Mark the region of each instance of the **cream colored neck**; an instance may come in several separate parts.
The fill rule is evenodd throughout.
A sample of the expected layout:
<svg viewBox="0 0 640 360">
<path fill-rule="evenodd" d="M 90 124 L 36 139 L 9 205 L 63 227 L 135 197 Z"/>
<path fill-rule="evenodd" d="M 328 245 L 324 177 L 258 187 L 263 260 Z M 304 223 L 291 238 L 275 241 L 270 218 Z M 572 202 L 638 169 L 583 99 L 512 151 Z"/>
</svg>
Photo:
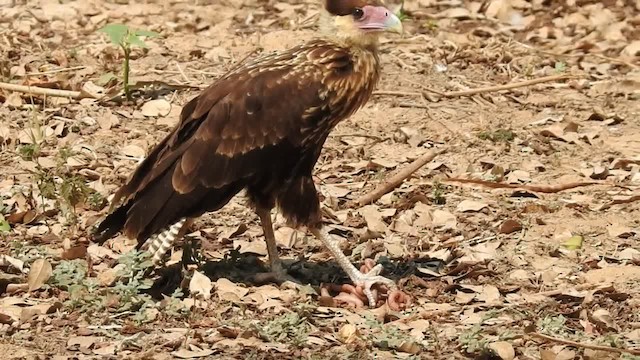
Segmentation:
<svg viewBox="0 0 640 360">
<path fill-rule="evenodd" d="M 351 16 L 336 16 L 329 14 L 326 10 L 321 10 L 318 22 L 319 27 L 319 31 L 322 37 L 336 42 L 348 47 L 356 47 L 371 51 L 377 51 L 379 34 L 374 32 L 368 33 L 363 33 L 355 24 Z"/>
</svg>

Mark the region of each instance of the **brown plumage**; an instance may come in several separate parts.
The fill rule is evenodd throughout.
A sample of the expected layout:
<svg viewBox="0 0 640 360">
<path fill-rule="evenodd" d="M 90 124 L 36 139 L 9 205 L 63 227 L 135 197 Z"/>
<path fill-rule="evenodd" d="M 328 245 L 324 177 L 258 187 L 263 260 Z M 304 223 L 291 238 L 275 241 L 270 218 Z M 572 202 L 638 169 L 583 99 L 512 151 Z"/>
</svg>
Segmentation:
<svg viewBox="0 0 640 360">
<path fill-rule="evenodd" d="M 241 190 L 246 189 L 248 197 L 260 216 L 265 232 L 272 267 L 279 267 L 272 230 L 268 213 L 276 206 L 292 225 L 322 229 L 318 195 L 311 174 L 327 136 L 338 123 L 352 114 L 368 100 L 379 78 L 379 61 L 377 53 L 377 31 L 399 28 L 397 19 L 374 0 L 327 0 L 323 24 L 325 36 L 283 52 L 265 55 L 237 66 L 185 105 L 176 128 L 154 148 L 129 179 L 115 194 L 110 213 L 97 228 L 95 238 L 100 243 L 121 231 L 128 237 L 137 238 L 140 247 L 151 237 L 160 233 L 181 220 L 219 209 Z"/>
</svg>

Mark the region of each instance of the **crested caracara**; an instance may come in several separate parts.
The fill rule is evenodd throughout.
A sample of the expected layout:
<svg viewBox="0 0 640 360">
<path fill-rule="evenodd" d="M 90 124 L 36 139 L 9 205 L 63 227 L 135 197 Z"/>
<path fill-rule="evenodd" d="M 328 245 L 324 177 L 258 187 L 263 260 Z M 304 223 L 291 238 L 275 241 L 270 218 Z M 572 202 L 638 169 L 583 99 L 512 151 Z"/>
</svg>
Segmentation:
<svg viewBox="0 0 640 360">
<path fill-rule="evenodd" d="M 366 274 L 354 267 L 322 225 L 318 193 L 312 179 L 312 172 L 327 137 L 334 127 L 366 103 L 379 79 L 378 36 L 384 32 L 402 32 L 401 21 L 378 0 L 326 0 L 320 22 L 321 37 L 285 51 L 264 55 L 238 65 L 185 105 L 181 113 L 179 124 L 151 152 L 114 196 L 108 216 L 96 227 L 94 241 L 102 242 L 120 232 L 138 240 L 139 248 L 147 242 L 157 264 L 194 218 L 221 208 L 244 188 L 261 222 L 266 242 L 271 270 L 277 274 L 286 275 L 278 256 L 270 214 L 274 206 L 278 208 L 291 225 L 307 227 L 313 235 L 323 242 L 353 282 L 364 289 L 370 304 L 374 305 L 371 285 L 379 283 L 395 288 L 393 281 L 379 275 L 381 268 L 380 264 Z"/>
</svg>

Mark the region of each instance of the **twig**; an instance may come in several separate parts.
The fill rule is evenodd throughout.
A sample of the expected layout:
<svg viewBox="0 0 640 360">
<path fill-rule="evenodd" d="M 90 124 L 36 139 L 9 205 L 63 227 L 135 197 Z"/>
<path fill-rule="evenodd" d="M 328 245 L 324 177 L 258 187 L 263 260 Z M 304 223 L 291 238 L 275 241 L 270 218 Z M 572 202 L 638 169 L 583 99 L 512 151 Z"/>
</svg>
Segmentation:
<svg viewBox="0 0 640 360">
<path fill-rule="evenodd" d="M 183 70 L 178 62 L 176 60 L 176 66 L 180 74 L 186 82 L 186 83 L 190 83 L 191 81 L 187 76 Z"/>
<path fill-rule="evenodd" d="M 73 91 L 56 89 L 44 88 L 32 86 L 7 83 L 0 82 L 0 89 L 37 95 L 42 95 L 56 97 L 65 97 L 69 98 L 78 99 L 84 98 L 89 96 L 78 91 Z"/>
<path fill-rule="evenodd" d="M 68 72 L 77 70 L 81 70 L 86 68 L 86 66 L 74 66 L 76 67 L 72 67 L 56 69 L 40 72 L 32 72 L 24 74 L 23 76 L 32 76 L 47 75 L 59 73 L 64 72 Z"/>
<path fill-rule="evenodd" d="M 432 160 L 437 156 L 447 151 L 443 149 L 441 150 L 434 150 L 427 153 L 415 160 L 409 165 L 387 180 L 371 192 L 362 196 L 356 200 L 356 204 L 360 206 L 374 202 L 387 193 L 399 186 L 404 180 L 410 176 L 420 168 Z"/>
<path fill-rule="evenodd" d="M 373 95 L 379 95 L 398 96 L 422 96 L 422 94 L 418 92 L 414 92 L 394 91 L 381 90 L 379 91 L 375 91 L 374 90 Z"/>
<path fill-rule="evenodd" d="M 625 353 L 635 355 L 640 355 L 640 350 L 620 348 L 616 348 L 607 346 L 581 343 L 569 340 L 554 337 L 535 332 L 532 332 L 527 334 L 532 337 L 544 340 L 563 344 L 573 346 L 577 348 L 584 348 L 601 351 L 610 352 L 621 353 Z"/>
<path fill-rule="evenodd" d="M 371 139 L 376 140 L 376 142 L 381 142 L 385 140 L 387 140 L 378 136 L 366 134 L 336 134 L 330 136 L 335 138 L 352 137 L 359 137 Z"/>
<path fill-rule="evenodd" d="M 556 81 L 566 79 L 572 76 L 565 74 L 561 74 L 559 75 L 554 75 L 513 83 L 506 84 L 480 88 L 457 91 L 447 92 L 443 95 L 448 98 L 472 95 L 483 93 L 493 92 L 512 89 L 516 88 L 529 86 L 542 83 Z"/>
<path fill-rule="evenodd" d="M 401 102 L 403 103 L 398 103 L 397 106 L 403 108 L 414 108 L 427 109 L 431 109 L 428 105 L 422 104 L 409 103 Z"/>
<path fill-rule="evenodd" d="M 603 205 L 598 209 L 600 210 L 604 210 L 609 208 L 614 205 L 631 203 L 636 201 L 640 201 L 640 195 L 635 195 L 625 199 L 620 199 L 614 200 L 609 203 Z"/>
<path fill-rule="evenodd" d="M 502 188 L 515 189 L 521 189 L 534 192 L 545 193 L 554 193 L 579 187 L 593 185 L 610 185 L 609 183 L 592 181 L 582 182 L 576 182 L 564 184 L 552 185 L 523 185 L 515 184 L 499 183 L 476 179 L 448 178 L 446 179 L 442 179 L 441 182 L 449 182 L 468 183 L 481 185 L 486 187 L 498 189 Z"/>
<path fill-rule="evenodd" d="M 580 291 L 589 290 L 595 288 L 603 290 L 611 288 L 611 283 L 600 283 L 596 284 L 588 283 L 586 284 L 581 284 L 574 287 L 573 286 L 573 290 Z M 571 290 L 571 288 L 566 288 L 562 289 L 557 289 L 545 291 L 540 292 L 532 294 L 527 295 L 537 295 L 549 297 L 554 296 L 560 295 L 567 291 Z"/>
</svg>

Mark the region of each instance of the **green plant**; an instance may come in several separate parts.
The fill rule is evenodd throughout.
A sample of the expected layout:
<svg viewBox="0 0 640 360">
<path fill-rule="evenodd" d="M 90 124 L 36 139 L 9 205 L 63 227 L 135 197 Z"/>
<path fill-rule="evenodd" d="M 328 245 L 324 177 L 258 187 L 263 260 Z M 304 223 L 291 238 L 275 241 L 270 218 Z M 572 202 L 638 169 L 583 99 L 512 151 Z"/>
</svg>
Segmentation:
<svg viewBox="0 0 640 360">
<path fill-rule="evenodd" d="M 10 224 L 9 223 L 5 218 L 3 214 L 0 214 L 0 233 L 4 232 L 8 232 L 11 228 Z"/>
<path fill-rule="evenodd" d="M 541 333 L 547 334 L 553 336 L 568 336 L 569 334 L 567 327 L 565 326 L 566 318 L 561 315 L 556 316 L 547 316 L 538 320 L 537 324 L 537 328 L 539 328 Z"/>
<path fill-rule="evenodd" d="M 486 347 L 489 342 L 483 335 L 482 327 L 478 323 L 468 330 L 461 333 L 458 338 L 458 341 L 467 354 L 472 354 L 479 353 L 486 349 Z"/>
<path fill-rule="evenodd" d="M 77 205 L 84 204 L 92 210 L 98 210 L 106 205 L 106 201 L 103 196 L 93 189 L 89 187 L 84 177 L 75 174 L 70 171 L 66 164 L 69 158 L 77 155 L 77 153 L 68 147 L 61 147 L 57 154 L 56 165 L 52 167 L 44 167 L 39 164 L 35 155 L 30 159 L 35 162 L 35 171 L 33 171 L 33 177 L 42 200 L 43 211 L 47 211 L 45 199 L 54 200 L 58 208 L 61 208 L 65 215 L 75 218 L 75 209 Z M 34 153 L 33 147 L 27 147 L 29 155 Z"/>
<path fill-rule="evenodd" d="M 18 153 L 23 160 L 28 161 L 34 160 L 34 159 L 38 157 L 40 152 L 40 148 L 38 144 L 32 143 L 34 144 L 25 144 L 18 147 Z"/>
<path fill-rule="evenodd" d="M 279 316 L 263 325 L 258 328 L 260 335 L 269 341 L 275 342 L 279 342 L 287 341 L 295 345 L 303 344 L 306 340 L 310 330 L 310 326 L 307 321 L 306 317 L 302 316 L 296 312 L 290 312 Z"/>
<path fill-rule="evenodd" d="M 403 0 L 394 6 L 390 7 L 390 11 L 391 9 L 401 21 L 403 21 L 409 18 L 408 14 L 405 12 L 404 7 L 404 0 Z"/>
<path fill-rule="evenodd" d="M 131 100 L 131 94 L 129 81 L 130 67 L 130 57 L 132 48 L 136 46 L 144 48 L 148 47 L 145 42 L 140 39 L 140 37 L 150 38 L 160 36 L 157 33 L 145 30 L 138 30 L 132 29 L 126 25 L 120 24 L 109 24 L 98 30 L 108 35 L 111 43 L 119 47 L 123 50 L 124 57 L 123 70 L 123 84 L 125 95 L 127 100 Z"/>
<path fill-rule="evenodd" d="M 483 131 L 477 134 L 478 138 L 482 140 L 489 140 L 493 142 L 504 142 L 506 143 L 514 140 L 516 136 L 514 132 L 508 129 L 499 128 L 494 131 Z"/>
<path fill-rule="evenodd" d="M 446 203 L 446 199 L 444 196 L 444 186 L 440 182 L 436 180 L 433 185 L 433 199 L 434 203 L 438 205 L 442 205 Z"/>
<path fill-rule="evenodd" d="M 567 68 L 567 64 L 563 62 L 556 62 L 554 65 L 554 69 L 556 73 L 561 73 L 565 72 Z"/>
</svg>

